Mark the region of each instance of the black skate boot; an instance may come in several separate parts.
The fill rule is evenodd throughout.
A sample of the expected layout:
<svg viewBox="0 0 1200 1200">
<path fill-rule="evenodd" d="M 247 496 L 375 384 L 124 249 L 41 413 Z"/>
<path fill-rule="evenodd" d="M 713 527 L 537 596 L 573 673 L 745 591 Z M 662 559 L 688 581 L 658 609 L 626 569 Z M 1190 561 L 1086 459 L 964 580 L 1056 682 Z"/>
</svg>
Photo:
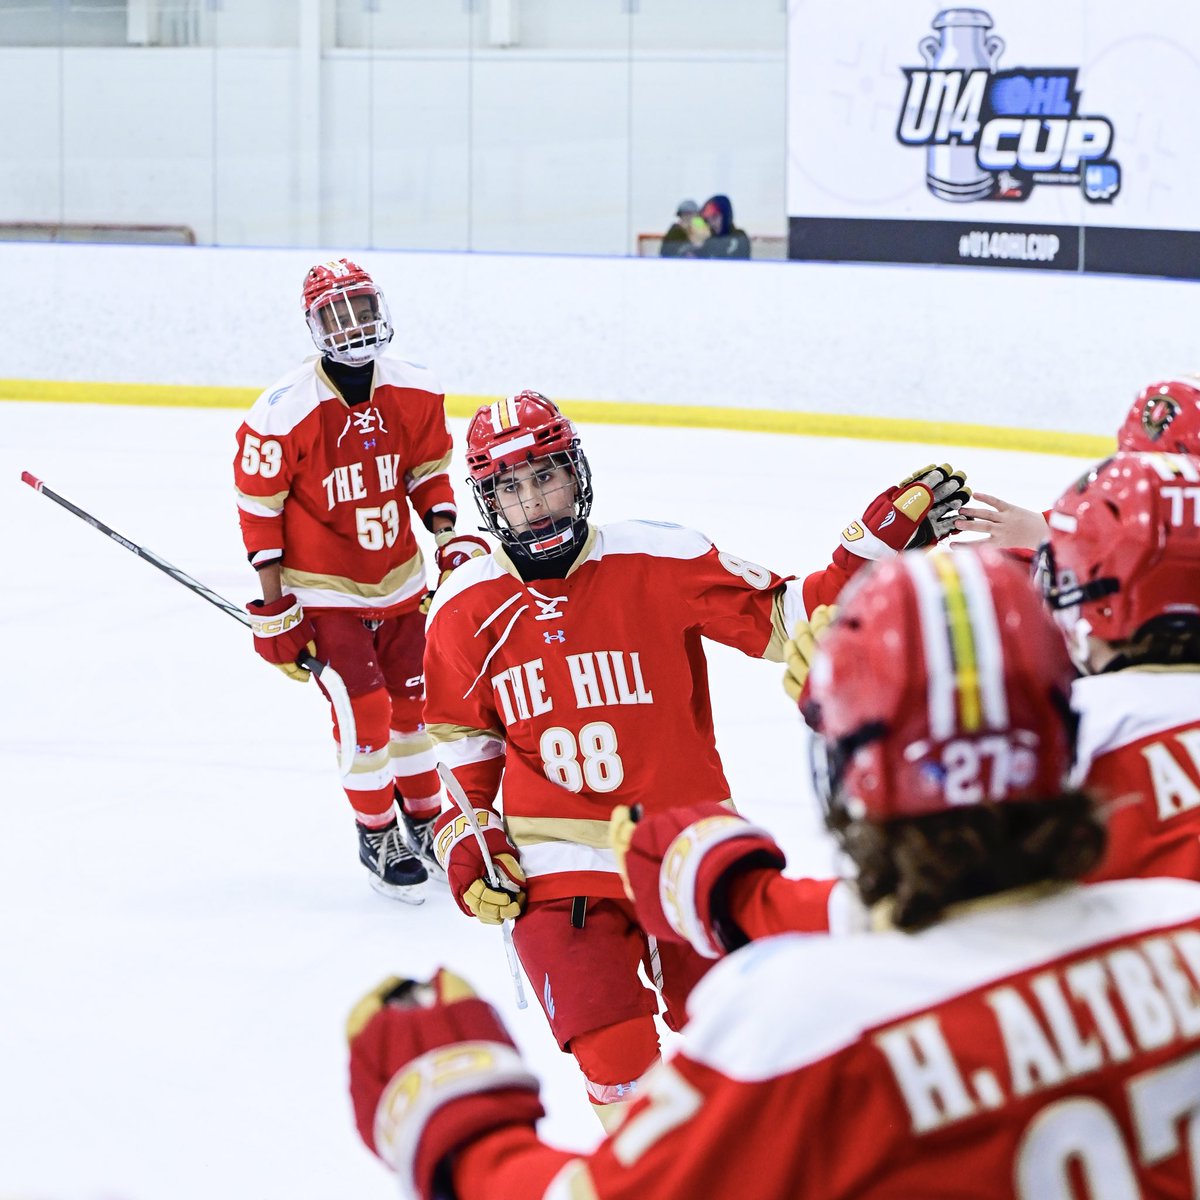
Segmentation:
<svg viewBox="0 0 1200 1200">
<path fill-rule="evenodd" d="M 445 880 L 445 873 L 438 861 L 434 849 L 434 824 L 438 814 L 425 818 L 414 817 L 405 812 L 398 800 L 397 805 L 402 817 L 407 845 L 412 852 L 426 869 L 431 879 Z"/>
<path fill-rule="evenodd" d="M 394 817 L 388 825 L 372 829 L 357 823 L 360 861 L 371 871 L 371 886 L 384 895 L 412 904 L 421 904 L 424 900 L 424 885 L 429 877 L 424 865 L 409 853 L 398 821 Z"/>
</svg>

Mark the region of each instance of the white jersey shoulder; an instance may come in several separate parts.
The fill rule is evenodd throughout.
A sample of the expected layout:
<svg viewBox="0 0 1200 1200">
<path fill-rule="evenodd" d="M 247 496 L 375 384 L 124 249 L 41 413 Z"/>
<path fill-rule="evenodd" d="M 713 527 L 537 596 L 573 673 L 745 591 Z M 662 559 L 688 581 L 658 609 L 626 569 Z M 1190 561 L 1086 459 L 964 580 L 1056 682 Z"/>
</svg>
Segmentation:
<svg viewBox="0 0 1200 1200">
<path fill-rule="evenodd" d="M 977 906 L 919 933 L 864 933 L 845 936 L 785 935 L 753 943 L 720 962 L 692 992 L 682 1052 L 730 1078 L 746 1081 L 764 1080 L 803 1068 L 856 1043 L 864 1033 L 985 985 L 1114 939 L 1200 917 L 1200 882 L 1149 878 L 1073 887 L 1043 899 Z"/>
<path fill-rule="evenodd" d="M 246 423 L 257 432 L 264 434 L 285 435 L 293 429 L 324 400 L 332 398 L 332 394 L 317 373 L 318 356 L 312 356 L 276 381 L 259 395 L 246 418 Z"/>
<path fill-rule="evenodd" d="M 1156 733 L 1200 721 L 1200 670 L 1142 670 L 1131 668 L 1109 674 L 1081 677 L 1072 687 L 1072 705 L 1081 716 L 1074 780 L 1077 784 L 1083 781 L 1092 762 L 1103 755 Z"/>
<path fill-rule="evenodd" d="M 443 390 L 432 370 L 425 365 L 409 361 L 391 354 L 384 354 L 375 360 L 375 386 L 386 385 L 425 391 L 437 395 L 443 394 Z"/>
<path fill-rule="evenodd" d="M 638 554 L 664 558 L 693 559 L 703 557 L 714 545 L 707 536 L 695 530 L 675 524 L 643 520 L 629 520 L 597 527 L 596 539 L 589 558 L 592 562 L 608 556 Z"/>
<path fill-rule="evenodd" d="M 521 583 L 510 574 L 491 553 L 469 559 L 453 570 L 444 582 L 437 587 L 427 618 L 427 627 L 447 604 L 480 585 L 498 579 L 506 579 L 513 583 L 515 589 L 521 589 Z"/>
</svg>

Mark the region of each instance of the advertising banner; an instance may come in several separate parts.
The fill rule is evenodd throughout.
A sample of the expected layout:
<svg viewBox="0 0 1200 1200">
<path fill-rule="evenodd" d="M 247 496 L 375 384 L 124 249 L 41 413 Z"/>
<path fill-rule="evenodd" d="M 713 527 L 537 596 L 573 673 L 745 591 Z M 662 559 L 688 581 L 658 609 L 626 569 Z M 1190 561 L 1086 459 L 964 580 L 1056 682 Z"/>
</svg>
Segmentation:
<svg viewBox="0 0 1200 1200">
<path fill-rule="evenodd" d="M 921 0 L 790 0 L 788 36 L 788 172 L 789 258 L 806 260 L 934 263 L 1200 278 L 1200 4 L 1195 0 L 1054 0 L 998 0 L 982 8 L 951 8 Z"/>
</svg>

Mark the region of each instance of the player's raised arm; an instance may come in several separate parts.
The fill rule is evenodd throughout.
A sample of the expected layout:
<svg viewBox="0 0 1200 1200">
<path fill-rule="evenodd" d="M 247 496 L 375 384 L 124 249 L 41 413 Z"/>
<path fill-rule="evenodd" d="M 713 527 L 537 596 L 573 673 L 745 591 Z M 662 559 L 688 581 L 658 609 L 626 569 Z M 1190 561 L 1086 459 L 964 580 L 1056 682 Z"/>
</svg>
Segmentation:
<svg viewBox="0 0 1200 1200">
<path fill-rule="evenodd" d="M 829 566 L 806 577 L 803 583 L 804 608 L 810 614 L 820 605 L 832 605 L 847 582 L 869 562 L 885 560 L 907 549 L 919 549 L 939 543 L 955 532 L 959 509 L 972 497 L 971 489 L 966 486 L 966 473 L 947 464 L 930 464 L 915 471 L 881 493 L 870 502 L 861 517 L 849 523 L 842 532 Z"/>
</svg>

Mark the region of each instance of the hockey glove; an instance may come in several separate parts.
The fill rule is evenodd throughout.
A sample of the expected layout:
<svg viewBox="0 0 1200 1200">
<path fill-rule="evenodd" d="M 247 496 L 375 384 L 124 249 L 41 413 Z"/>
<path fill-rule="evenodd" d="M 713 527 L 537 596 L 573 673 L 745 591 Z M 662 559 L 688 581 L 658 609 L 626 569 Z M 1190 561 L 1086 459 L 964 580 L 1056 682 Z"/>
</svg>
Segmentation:
<svg viewBox="0 0 1200 1200">
<path fill-rule="evenodd" d="M 538 1083 L 522 1060 L 500 1018 L 463 980 L 441 968 L 428 983 L 390 977 L 357 1003 L 346 1024 L 350 1055 L 350 1090 L 357 1126 L 364 1143 L 397 1173 L 404 1194 L 427 1200 L 450 1194 L 447 1176 L 448 1161 L 456 1151 L 495 1129 L 521 1124 L 532 1127 L 544 1113 L 538 1094 Z"/>
<path fill-rule="evenodd" d="M 453 570 L 471 558 L 487 555 L 491 553 L 491 547 L 481 538 L 473 534 L 458 534 L 452 529 L 445 529 L 434 536 L 437 546 L 435 557 L 435 564 L 439 572 L 438 587 L 442 584 Z"/>
<path fill-rule="evenodd" d="M 834 562 L 852 573 L 865 561 L 888 558 L 904 550 L 927 546 L 954 532 L 958 511 L 972 494 L 965 484 L 965 473 L 944 465 L 924 467 L 876 497 L 859 520 L 853 522 L 842 532 L 839 547 L 834 553 Z"/>
<path fill-rule="evenodd" d="M 914 483 L 920 483 L 930 488 L 933 500 L 930 510 L 905 548 L 916 549 L 942 541 L 945 537 L 957 532 L 957 521 L 959 510 L 972 496 L 972 490 L 966 486 L 966 474 L 945 463 L 940 466 L 929 465 L 902 480 L 899 486 L 902 489 Z"/>
<path fill-rule="evenodd" d="M 617 806 L 610 819 L 610 837 L 627 895 L 633 901 L 639 922 L 648 934 L 662 939 L 687 942 L 702 957 L 716 959 L 746 940 L 729 926 L 723 903 L 724 888 L 733 874 L 747 868 L 768 866 L 783 869 L 786 859 L 771 835 L 723 806 L 712 802 L 648 815 L 636 821 L 628 806 Z"/>
<path fill-rule="evenodd" d="M 274 601 L 254 600 L 246 605 L 254 638 L 254 646 L 259 655 L 278 668 L 290 678 L 300 682 L 307 682 L 311 674 L 296 661 L 306 652 L 310 655 L 316 655 L 315 628 L 294 595 L 286 594 Z"/>
<path fill-rule="evenodd" d="M 784 645 L 785 673 L 783 679 L 783 686 L 788 695 L 798 706 L 802 703 L 801 699 L 817 648 L 837 612 L 836 606 L 819 605 L 813 612 L 809 620 L 796 621 L 792 636 Z"/>
<path fill-rule="evenodd" d="M 454 808 L 441 813 L 434 825 L 434 850 L 457 904 L 466 915 L 477 917 L 483 924 L 497 925 L 520 916 L 525 900 L 525 876 L 518 860 L 518 852 L 509 840 L 496 813 L 488 809 L 474 809 L 500 883 L 500 888 L 492 886 L 480 847 L 468 822 L 458 809 Z"/>
</svg>

